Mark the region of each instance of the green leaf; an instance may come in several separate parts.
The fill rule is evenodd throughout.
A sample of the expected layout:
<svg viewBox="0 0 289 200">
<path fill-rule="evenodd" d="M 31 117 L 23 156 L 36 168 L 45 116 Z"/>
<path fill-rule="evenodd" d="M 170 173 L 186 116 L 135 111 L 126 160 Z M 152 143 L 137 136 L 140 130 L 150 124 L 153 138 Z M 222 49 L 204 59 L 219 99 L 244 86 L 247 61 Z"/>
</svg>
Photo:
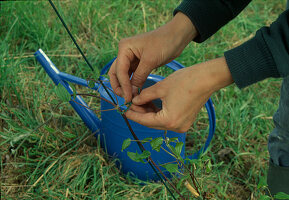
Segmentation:
<svg viewBox="0 0 289 200">
<path fill-rule="evenodd" d="M 175 147 L 169 144 L 167 145 L 171 152 L 175 155 L 177 155 L 175 148 Z"/>
<path fill-rule="evenodd" d="M 144 162 L 142 157 L 144 157 L 144 155 L 140 154 L 139 155 L 136 151 L 136 153 L 130 152 L 128 150 L 127 154 L 129 157 L 131 159 L 136 162 L 139 162 L 146 163 Z"/>
<path fill-rule="evenodd" d="M 95 81 L 91 80 L 86 81 L 88 82 L 88 87 L 91 88 L 95 87 Z"/>
<path fill-rule="evenodd" d="M 55 92 L 56 94 L 62 101 L 67 102 L 71 100 L 71 96 L 62 84 L 59 83 L 56 87 Z"/>
<path fill-rule="evenodd" d="M 131 152 L 127 152 L 127 154 L 130 158 L 131 159 L 136 162 L 140 162 L 145 163 L 143 159 L 146 159 L 152 154 L 148 151 L 144 151 L 140 154 L 139 155 L 136 151 L 135 153 Z"/>
<path fill-rule="evenodd" d="M 150 137 L 148 138 L 144 138 L 146 139 L 141 140 L 141 143 L 145 143 L 151 141 L 153 139 Z"/>
<path fill-rule="evenodd" d="M 131 139 L 129 138 L 123 141 L 121 152 L 122 150 L 122 153 L 124 149 L 125 150 L 131 143 Z"/>
<path fill-rule="evenodd" d="M 275 196 L 274 194 L 274 198 L 279 199 L 287 199 L 288 200 L 289 199 L 289 195 L 283 192 L 278 192 Z"/>
<path fill-rule="evenodd" d="M 178 142 L 175 147 L 175 152 L 177 156 L 180 156 L 184 143 L 182 142 Z"/>
<path fill-rule="evenodd" d="M 137 154 L 136 156 L 137 153 L 129 152 L 128 150 L 127 154 L 131 160 L 136 161 L 134 162 L 139 162 L 137 158 Z"/>
<path fill-rule="evenodd" d="M 168 138 L 168 142 L 170 142 L 168 143 L 178 141 L 178 138 L 176 137 L 172 137 L 174 138 Z"/>
<path fill-rule="evenodd" d="M 167 168 L 165 169 L 171 173 L 179 172 L 178 171 L 178 164 L 167 164 L 162 167 Z"/>
<path fill-rule="evenodd" d="M 162 144 L 163 142 L 163 138 L 162 137 L 158 137 L 158 138 L 153 139 L 150 143 L 153 150 L 155 150 L 159 152 Z"/>
<path fill-rule="evenodd" d="M 144 150 L 142 154 L 139 154 L 139 157 L 142 159 L 147 159 L 151 154 L 151 152 L 146 150 L 145 151 Z"/>
</svg>

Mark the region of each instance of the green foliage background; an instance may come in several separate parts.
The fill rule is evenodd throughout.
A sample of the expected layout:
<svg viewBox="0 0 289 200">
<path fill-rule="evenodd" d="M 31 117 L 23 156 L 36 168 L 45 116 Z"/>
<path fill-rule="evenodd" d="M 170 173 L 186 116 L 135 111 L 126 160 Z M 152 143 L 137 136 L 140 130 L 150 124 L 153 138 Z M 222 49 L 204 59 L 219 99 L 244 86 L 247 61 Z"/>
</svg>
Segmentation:
<svg viewBox="0 0 289 200">
<path fill-rule="evenodd" d="M 114 161 L 110 160 L 86 127 L 68 104 L 62 104 L 57 107 L 52 103 L 57 97 L 53 91 L 54 85 L 32 55 L 41 47 L 60 70 L 85 78 L 89 75 L 90 71 L 72 43 L 47 1 L 0 1 L 0 143 L 1 195 L 2 199 L 171 199 L 162 183 L 139 184 L 138 180 L 122 175 L 116 167 Z M 268 135 L 273 128 L 272 115 L 278 106 L 280 79 L 268 79 L 262 82 L 241 90 L 233 85 L 216 93 L 212 97 L 215 104 L 217 119 L 216 133 L 209 150 L 203 158 L 196 162 L 196 175 L 210 199 L 259 199 L 264 192 L 263 187 L 256 187 L 266 176 L 268 158 L 267 145 Z M 95 68 L 100 69 L 117 54 L 117 46 L 120 39 L 157 28 L 171 19 L 173 10 L 180 2 L 173 0 L 148 0 L 138 1 L 126 0 L 67 1 L 56 1 L 56 5 L 82 48 Z M 252 37 L 257 29 L 274 21 L 285 8 L 286 0 L 255 0 L 236 18 L 203 44 L 191 43 L 177 60 L 187 66 L 221 56 L 223 52 L 240 44 Z M 205 111 L 202 111 L 192 129 L 188 132 L 187 153 L 194 152 L 204 142 L 208 129 L 208 123 Z M 166 76 L 172 72 L 162 67 L 156 73 Z M 207 162 L 212 163 L 211 171 L 206 171 Z M 187 190 L 180 186 L 183 193 Z"/>
</svg>

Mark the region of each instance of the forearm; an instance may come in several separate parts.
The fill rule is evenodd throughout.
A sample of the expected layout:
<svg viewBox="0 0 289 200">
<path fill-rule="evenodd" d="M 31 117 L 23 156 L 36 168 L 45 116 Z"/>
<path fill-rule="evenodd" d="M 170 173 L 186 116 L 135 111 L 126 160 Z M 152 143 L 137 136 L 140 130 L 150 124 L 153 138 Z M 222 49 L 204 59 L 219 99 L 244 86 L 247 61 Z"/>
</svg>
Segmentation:
<svg viewBox="0 0 289 200">
<path fill-rule="evenodd" d="M 173 18 L 170 22 L 165 25 L 168 30 L 170 30 L 170 35 L 171 33 L 174 37 L 174 41 L 171 41 L 176 43 L 176 46 L 182 46 L 183 48 L 195 38 L 197 37 L 198 33 L 195 27 L 191 21 L 186 15 L 181 12 L 178 12 Z"/>
<path fill-rule="evenodd" d="M 183 2 L 175 9 L 174 14 L 181 12 L 188 16 L 188 17 L 194 25 L 200 34 L 193 40 L 197 42 L 202 42 L 204 41 L 216 32 L 223 26 L 239 14 L 248 4 L 252 0 L 183 0 Z"/>
<path fill-rule="evenodd" d="M 217 91 L 233 83 L 234 82 L 231 74 L 225 59 L 224 57 L 220 57 L 206 62 L 195 65 L 194 64 L 191 68 L 193 69 L 192 73 L 196 73 L 193 71 L 196 71 L 201 72 L 199 76 L 200 76 L 202 81 L 209 92 L 212 93 Z"/>
<path fill-rule="evenodd" d="M 208 64 L 207 68 L 208 72 L 208 79 L 212 80 L 212 88 L 214 92 L 219 90 L 233 83 L 234 82 L 230 71 L 226 61 L 224 57 L 219 57 L 221 58 L 214 59 L 210 61 L 207 62 Z"/>
</svg>

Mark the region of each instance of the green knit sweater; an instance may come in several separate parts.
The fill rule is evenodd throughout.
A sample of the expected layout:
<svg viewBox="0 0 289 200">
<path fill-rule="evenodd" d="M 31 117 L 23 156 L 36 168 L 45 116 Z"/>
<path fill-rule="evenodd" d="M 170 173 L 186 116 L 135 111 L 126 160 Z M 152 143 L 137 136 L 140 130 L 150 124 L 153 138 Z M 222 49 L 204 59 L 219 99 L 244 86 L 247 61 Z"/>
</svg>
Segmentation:
<svg viewBox="0 0 289 200">
<path fill-rule="evenodd" d="M 270 25 L 270 27 L 263 27 L 257 31 L 255 36 L 251 39 L 243 44 L 235 48 L 224 53 L 228 65 L 233 78 L 239 89 L 269 77 L 285 77 L 289 75 L 289 9 L 281 13 L 277 20 Z M 200 34 L 193 41 L 199 42 L 203 42 L 240 13 L 248 4 L 251 0 L 185 0 L 175 9 L 174 14 L 180 11 L 188 16 Z"/>
</svg>

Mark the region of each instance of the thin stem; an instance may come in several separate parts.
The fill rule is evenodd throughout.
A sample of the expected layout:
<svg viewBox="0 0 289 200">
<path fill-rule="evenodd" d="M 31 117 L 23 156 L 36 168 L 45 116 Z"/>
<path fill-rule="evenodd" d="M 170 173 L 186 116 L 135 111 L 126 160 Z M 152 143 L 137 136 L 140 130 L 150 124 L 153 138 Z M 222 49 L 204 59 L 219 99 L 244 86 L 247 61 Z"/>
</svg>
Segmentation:
<svg viewBox="0 0 289 200">
<path fill-rule="evenodd" d="M 183 160 L 178 159 L 177 155 L 175 155 L 169 146 L 168 147 L 166 136 L 166 131 L 165 134 L 165 141 L 166 145 L 172 153 L 173 155 L 173 157 L 177 158 L 177 161 L 181 163 L 185 169 L 187 171 L 188 171 L 194 186 L 196 189 L 198 193 L 200 193 L 199 190 L 200 185 L 199 184 L 196 178 L 187 167 L 184 162 L 181 161 Z"/>
<path fill-rule="evenodd" d="M 110 104 L 116 107 L 117 105 L 108 100 L 104 98 L 93 94 L 79 93 L 75 95 L 85 96 L 88 96 L 98 98 L 105 101 Z"/>
<path fill-rule="evenodd" d="M 183 199 L 185 199 L 178 190 L 170 181 L 165 175 L 162 171 L 156 164 L 152 159 L 150 155 L 147 159 L 149 161 L 150 161 L 149 163 L 152 167 L 154 171 L 155 171 L 157 175 L 158 174 L 155 170 L 155 167 L 164 178 L 171 186 L 180 196 Z M 139 140 L 133 130 L 127 118 L 124 114 L 121 114 L 125 121 L 127 125 L 133 136 L 137 142 L 138 145 L 141 150 L 141 151 L 145 151 L 145 149 L 141 142 L 139 142 Z M 175 199 L 175 198 L 171 191 L 167 188 L 169 192 L 170 192 L 174 199 Z M 167 187 L 164 181 L 163 180 L 162 178 L 161 180 L 166 187 Z"/>
<path fill-rule="evenodd" d="M 60 20 L 65 28 L 70 37 L 74 43 L 78 50 L 81 54 L 84 59 L 92 71 L 94 71 L 93 67 L 92 66 L 89 61 L 88 61 L 86 57 L 79 46 L 74 38 L 71 33 L 66 24 L 60 15 L 55 6 L 51 0 L 48 0 L 50 4 L 54 10 Z"/>
<path fill-rule="evenodd" d="M 112 92 L 116 100 L 116 104 L 118 105 L 118 100 L 117 96 L 113 90 L 111 88 L 107 87 L 106 88 Z M 92 79 L 94 78 L 90 78 L 86 80 L 91 80 L 95 82 L 100 83 L 104 88 L 103 80 L 101 83 L 100 79 L 98 80 Z M 99 88 L 99 86 L 97 90 L 98 92 Z"/>
<path fill-rule="evenodd" d="M 119 104 L 117 96 L 113 90 L 111 88 L 107 87 L 114 95 L 114 96 L 116 100 L 116 104 L 118 105 Z"/>
<path fill-rule="evenodd" d="M 160 164 L 160 166 L 163 166 L 167 164 L 177 163 L 177 160 L 175 161 L 168 162 L 164 164 Z"/>
<path fill-rule="evenodd" d="M 107 109 L 105 110 L 96 110 L 92 109 L 89 107 L 77 102 L 73 99 L 72 101 L 77 104 L 86 108 L 95 112 L 101 112 L 115 110 L 118 108 Z"/>
<path fill-rule="evenodd" d="M 176 158 L 174 154 L 171 153 L 162 147 L 161 147 L 164 151 L 173 157 Z"/>
<path fill-rule="evenodd" d="M 112 97 L 110 93 L 109 91 L 108 93 L 107 87 L 103 84 L 102 80 L 99 79 L 101 78 L 98 79 L 101 85 L 102 85 L 106 92 L 109 96 L 113 102 L 113 103 L 117 105 L 117 104 L 113 98 Z"/>
</svg>

